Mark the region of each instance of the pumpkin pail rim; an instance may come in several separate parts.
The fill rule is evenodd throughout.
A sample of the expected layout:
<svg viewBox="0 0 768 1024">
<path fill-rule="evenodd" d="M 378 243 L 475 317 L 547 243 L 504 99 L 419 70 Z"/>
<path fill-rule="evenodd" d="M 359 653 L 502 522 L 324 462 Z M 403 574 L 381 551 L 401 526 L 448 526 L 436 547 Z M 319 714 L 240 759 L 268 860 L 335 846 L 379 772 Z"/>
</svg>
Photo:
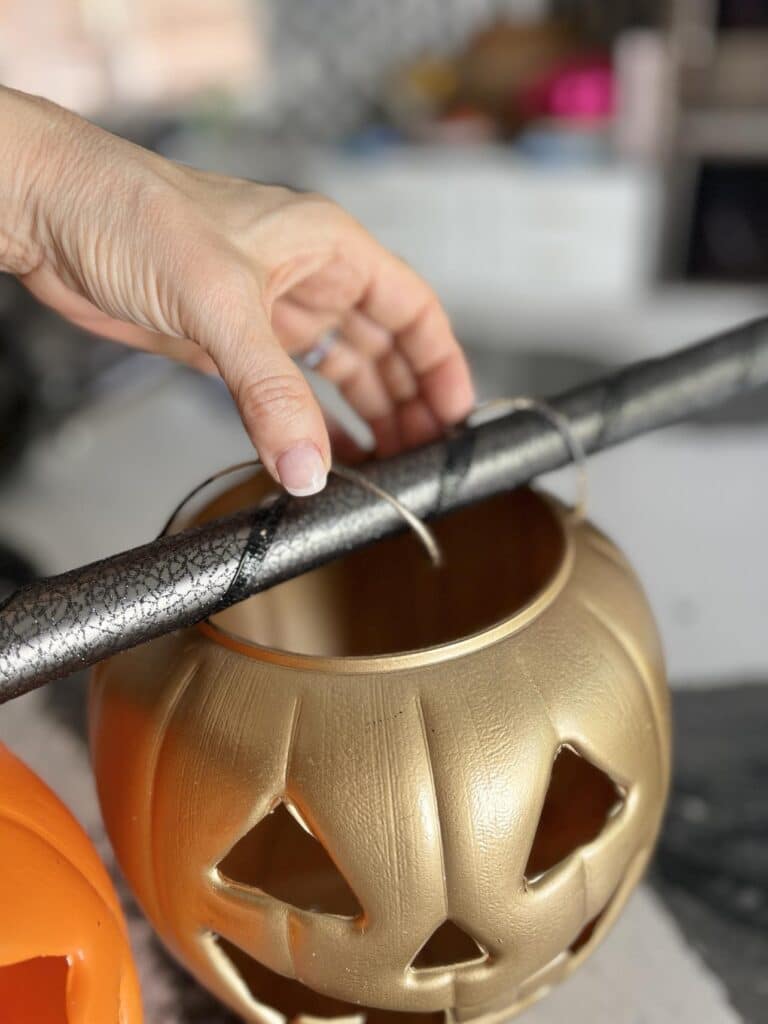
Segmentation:
<svg viewBox="0 0 768 1024">
<path fill-rule="evenodd" d="M 318 654 L 294 651 L 248 639 L 209 619 L 197 624 L 196 629 L 212 641 L 250 659 L 300 670 L 333 674 L 367 674 L 402 671 L 457 659 L 489 647 L 514 635 L 532 624 L 548 609 L 562 592 L 571 575 L 575 556 L 574 535 L 579 526 L 568 516 L 568 510 L 557 500 L 536 490 L 536 496 L 549 513 L 559 530 L 562 548 L 557 566 L 529 600 L 508 614 L 476 630 L 447 641 L 417 648 L 373 654 Z"/>
</svg>

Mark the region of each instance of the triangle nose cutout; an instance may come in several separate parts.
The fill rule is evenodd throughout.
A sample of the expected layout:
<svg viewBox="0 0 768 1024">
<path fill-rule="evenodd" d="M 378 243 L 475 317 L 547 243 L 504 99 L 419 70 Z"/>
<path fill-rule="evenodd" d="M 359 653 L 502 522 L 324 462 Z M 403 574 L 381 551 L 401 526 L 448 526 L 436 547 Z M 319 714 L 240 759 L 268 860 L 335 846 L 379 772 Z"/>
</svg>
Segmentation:
<svg viewBox="0 0 768 1024">
<path fill-rule="evenodd" d="M 455 968 L 483 962 L 487 959 L 488 954 L 477 941 L 448 918 L 435 930 L 413 959 L 411 966 L 415 970 Z"/>
</svg>

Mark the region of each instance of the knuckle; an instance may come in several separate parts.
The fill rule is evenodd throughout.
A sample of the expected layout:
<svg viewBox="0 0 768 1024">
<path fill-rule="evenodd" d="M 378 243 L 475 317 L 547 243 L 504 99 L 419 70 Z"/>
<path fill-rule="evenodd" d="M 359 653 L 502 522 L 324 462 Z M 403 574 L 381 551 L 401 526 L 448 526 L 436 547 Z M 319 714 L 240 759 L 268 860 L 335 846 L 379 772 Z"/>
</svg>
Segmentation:
<svg viewBox="0 0 768 1024">
<path fill-rule="evenodd" d="M 327 196 L 319 192 L 314 191 L 310 191 L 301 194 L 301 199 L 307 206 L 320 211 L 334 213 L 342 209 L 331 199 Z"/>
<path fill-rule="evenodd" d="M 270 375 L 245 381 L 238 386 L 236 396 L 238 405 L 245 420 L 257 428 L 265 423 L 278 421 L 284 423 L 297 419 L 302 415 L 306 407 L 308 396 L 307 387 L 302 377 L 286 373 Z"/>
<path fill-rule="evenodd" d="M 319 192 L 311 190 L 295 190 L 283 189 L 286 205 L 292 207 L 297 207 L 305 209 L 314 208 L 322 209 L 334 207 L 336 205 L 331 199 Z"/>
<path fill-rule="evenodd" d="M 321 226 L 327 230 L 339 229 L 355 223 L 352 217 L 345 210 L 329 197 L 317 192 L 304 192 L 296 195 L 291 206 L 292 213 L 306 224 L 316 227 Z"/>
</svg>

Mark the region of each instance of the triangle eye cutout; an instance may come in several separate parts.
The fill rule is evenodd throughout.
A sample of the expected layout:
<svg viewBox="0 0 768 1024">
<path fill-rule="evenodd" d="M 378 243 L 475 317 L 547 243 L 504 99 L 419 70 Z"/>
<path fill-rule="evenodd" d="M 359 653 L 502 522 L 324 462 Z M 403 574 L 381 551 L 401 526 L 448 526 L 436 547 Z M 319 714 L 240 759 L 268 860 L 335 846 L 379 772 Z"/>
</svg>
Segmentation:
<svg viewBox="0 0 768 1024">
<path fill-rule="evenodd" d="M 488 958 L 488 954 L 477 941 L 448 918 L 435 930 L 413 959 L 411 969 L 417 971 L 457 968 L 484 962 Z"/>
<path fill-rule="evenodd" d="M 562 746 L 556 755 L 549 785 L 524 876 L 528 882 L 533 881 L 557 865 L 577 849 L 590 843 L 598 837 L 607 823 L 624 805 L 625 795 L 609 777 L 570 747 Z"/>
<path fill-rule="evenodd" d="M 283 800 L 237 842 L 218 865 L 219 874 L 225 879 L 240 885 L 261 890 L 276 899 L 302 910 L 350 918 L 362 915 L 362 908 L 346 881 L 320 841 L 316 838 L 296 808 Z"/>
</svg>

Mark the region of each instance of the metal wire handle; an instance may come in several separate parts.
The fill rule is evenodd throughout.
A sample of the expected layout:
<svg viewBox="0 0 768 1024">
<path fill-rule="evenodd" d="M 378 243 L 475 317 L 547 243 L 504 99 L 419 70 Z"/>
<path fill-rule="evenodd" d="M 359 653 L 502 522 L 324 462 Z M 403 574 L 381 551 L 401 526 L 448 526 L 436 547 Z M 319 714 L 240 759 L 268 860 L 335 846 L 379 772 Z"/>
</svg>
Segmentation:
<svg viewBox="0 0 768 1024">
<path fill-rule="evenodd" d="M 411 528 L 421 542 L 434 567 L 439 568 L 445 563 L 442 551 L 433 532 L 426 523 L 397 498 L 361 473 L 348 466 L 334 463 L 330 471 L 336 475 L 358 485 L 384 500 L 392 506 Z"/>
<path fill-rule="evenodd" d="M 570 513 L 574 520 L 579 521 L 585 517 L 588 499 L 588 481 L 585 450 L 575 434 L 567 417 L 543 400 L 528 396 L 492 399 L 480 404 L 467 418 L 467 425 L 476 426 L 504 415 L 517 412 L 535 412 L 547 419 L 559 432 L 568 449 L 577 472 L 577 499 Z M 390 504 L 417 536 L 435 568 L 440 568 L 444 563 L 443 554 L 433 532 L 426 523 L 397 498 L 360 472 L 343 464 L 333 463 L 330 470 L 333 474 L 359 486 Z M 194 487 L 175 507 L 160 533 L 161 538 L 171 532 L 176 519 L 192 499 L 218 480 L 248 468 L 263 468 L 263 463 L 258 458 L 238 463 L 218 471 Z M 244 549 L 231 585 L 235 586 L 240 576 L 246 553 Z"/>
<path fill-rule="evenodd" d="M 331 473 L 359 486 L 390 504 L 417 536 L 434 567 L 439 569 L 443 564 L 443 554 L 432 530 L 400 500 L 353 468 L 335 462 L 331 467 Z M 160 533 L 161 538 L 171 532 L 178 517 L 191 500 L 220 479 L 249 468 L 264 468 L 261 460 L 253 459 L 238 463 L 218 471 L 194 487 L 175 507 Z M 247 549 L 243 549 L 231 586 L 234 587 L 240 576 Z"/>
<path fill-rule="evenodd" d="M 544 400 L 528 396 L 491 399 L 480 404 L 470 415 L 467 420 L 468 426 L 476 426 L 514 412 L 531 412 L 538 413 L 556 428 L 568 449 L 577 475 L 577 498 L 571 510 L 572 519 L 577 522 L 585 518 L 587 509 L 589 486 L 586 461 L 587 455 L 568 418 Z"/>
</svg>

